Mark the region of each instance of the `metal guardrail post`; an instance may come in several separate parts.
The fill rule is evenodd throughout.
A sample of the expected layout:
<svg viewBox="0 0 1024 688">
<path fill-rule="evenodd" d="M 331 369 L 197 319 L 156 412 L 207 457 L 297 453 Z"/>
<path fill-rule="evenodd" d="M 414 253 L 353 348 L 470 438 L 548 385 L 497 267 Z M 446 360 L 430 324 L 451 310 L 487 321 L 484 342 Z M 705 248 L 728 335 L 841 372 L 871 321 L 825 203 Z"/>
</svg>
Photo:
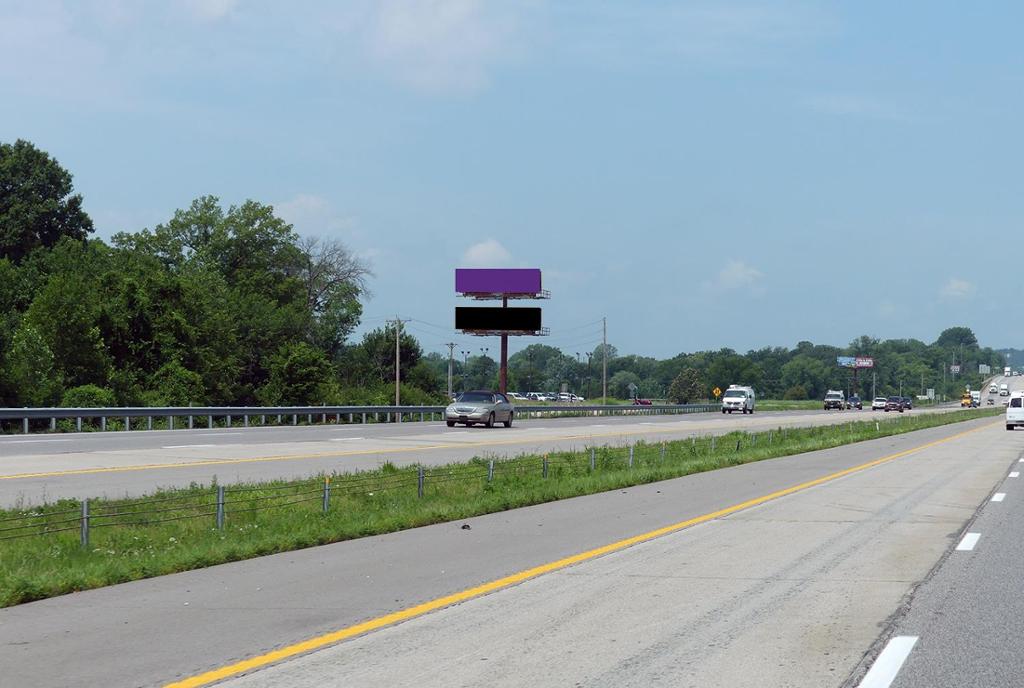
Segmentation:
<svg viewBox="0 0 1024 688">
<path fill-rule="evenodd" d="M 226 425 L 227 429 L 232 427 L 232 422 L 233 420 L 232 415 L 228 414 L 226 417 Z"/>
<path fill-rule="evenodd" d="M 168 429 L 173 431 L 174 427 L 174 417 L 175 416 L 172 415 L 168 416 Z"/>
<path fill-rule="evenodd" d="M 324 514 L 328 513 L 329 509 L 330 493 L 330 477 L 326 475 L 324 479 L 323 494 L 323 504 L 322 506 Z"/>
<path fill-rule="evenodd" d="M 106 431 L 106 416 L 101 416 L 101 431 Z"/>
<path fill-rule="evenodd" d="M 425 472 L 423 466 L 418 466 L 417 483 L 417 494 L 418 498 L 422 498 L 424 493 Z"/>
<path fill-rule="evenodd" d="M 52 417 L 51 416 L 50 423 L 50 430 L 55 432 L 56 428 L 56 418 Z"/>
<path fill-rule="evenodd" d="M 80 543 L 82 548 L 87 549 L 89 546 L 90 524 L 89 502 L 88 499 L 83 499 L 81 505 Z"/>
<path fill-rule="evenodd" d="M 632 469 L 634 461 L 634 445 L 630 444 L 629 449 L 628 468 Z"/>
<path fill-rule="evenodd" d="M 191 414 L 187 417 L 188 419 L 188 429 L 194 429 L 194 418 Z"/>
<path fill-rule="evenodd" d="M 24 434 L 28 434 L 29 430 L 29 419 L 27 418 L 23 418 L 23 432 Z"/>
<path fill-rule="evenodd" d="M 76 417 L 76 430 L 77 432 L 81 432 L 82 428 L 82 418 L 80 417 Z M 153 429 L 151 427 L 151 422 L 150 423 L 149 429 Z M 151 416 L 149 420 L 152 421 L 151 420 Z"/>
<path fill-rule="evenodd" d="M 124 420 L 125 425 L 124 430 L 126 431 L 130 431 L 130 417 L 125 415 Z"/>
<path fill-rule="evenodd" d="M 494 469 L 494 459 L 490 459 L 488 464 L 487 483 L 491 483 L 493 481 Z"/>
<path fill-rule="evenodd" d="M 212 414 L 207 416 L 208 425 L 208 429 L 212 429 L 213 427 L 213 418 Z"/>
<path fill-rule="evenodd" d="M 223 485 L 217 485 L 216 506 L 216 528 L 219 530 L 223 530 L 225 513 L 225 489 Z"/>
<path fill-rule="evenodd" d="M 595 455 L 595 449 L 592 447 L 590 450 L 590 471 L 593 472 L 596 466 Z"/>
<path fill-rule="evenodd" d="M 243 427 L 248 428 L 249 426 L 249 418 L 248 414 L 243 414 Z"/>
<path fill-rule="evenodd" d="M 292 414 L 292 425 L 295 426 L 297 425 L 297 414 Z"/>
</svg>

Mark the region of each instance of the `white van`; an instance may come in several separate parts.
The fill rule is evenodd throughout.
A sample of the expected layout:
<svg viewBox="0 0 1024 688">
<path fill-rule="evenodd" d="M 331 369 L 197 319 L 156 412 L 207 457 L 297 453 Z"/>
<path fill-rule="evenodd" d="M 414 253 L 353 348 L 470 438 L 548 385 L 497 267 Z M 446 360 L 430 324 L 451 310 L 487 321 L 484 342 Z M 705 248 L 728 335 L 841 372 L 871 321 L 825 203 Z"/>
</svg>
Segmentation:
<svg viewBox="0 0 1024 688">
<path fill-rule="evenodd" d="M 1014 430 L 1017 425 L 1024 425 L 1024 391 L 1015 391 L 1009 400 L 1006 410 L 1006 430 Z"/>
<path fill-rule="evenodd" d="M 749 413 L 753 415 L 755 406 L 755 391 L 750 387 L 735 385 L 730 385 L 723 397 L 721 410 L 723 414 L 739 410 L 745 414 Z"/>
<path fill-rule="evenodd" d="M 999 396 L 1009 396 L 1009 389 L 1007 383 L 1001 383 L 1000 386 Z"/>
</svg>

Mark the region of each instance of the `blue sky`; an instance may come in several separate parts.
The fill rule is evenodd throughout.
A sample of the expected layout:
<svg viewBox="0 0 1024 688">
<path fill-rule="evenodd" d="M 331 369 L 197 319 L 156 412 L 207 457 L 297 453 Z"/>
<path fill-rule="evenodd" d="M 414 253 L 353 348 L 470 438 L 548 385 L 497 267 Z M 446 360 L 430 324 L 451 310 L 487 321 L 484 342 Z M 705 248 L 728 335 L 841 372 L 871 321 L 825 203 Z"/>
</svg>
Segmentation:
<svg viewBox="0 0 1024 688">
<path fill-rule="evenodd" d="M 968 324 L 988 346 L 1019 346 L 1023 334 L 1011 255 L 1024 204 L 1021 181 L 1024 57 L 1018 46 L 1024 10 L 1018 3 L 581 2 L 438 0 L 320 2 L 67 0 L 0 1 L 0 140 L 29 139 L 70 169 L 101 236 L 154 226 L 201 194 L 218 195 L 227 205 L 250 198 L 271 204 L 302 233 L 339 238 L 373 265 L 372 298 L 365 306 L 367 328 L 399 313 L 430 351 L 451 340 L 475 352 L 498 343 L 452 333 L 455 266 L 539 266 L 554 297 L 543 305 L 551 343 L 573 354 L 598 344 L 602 317 L 619 352 L 667 357 L 685 350 L 793 345 L 802 339 L 843 345 L 860 334 L 933 340 L 944 326 Z"/>
</svg>

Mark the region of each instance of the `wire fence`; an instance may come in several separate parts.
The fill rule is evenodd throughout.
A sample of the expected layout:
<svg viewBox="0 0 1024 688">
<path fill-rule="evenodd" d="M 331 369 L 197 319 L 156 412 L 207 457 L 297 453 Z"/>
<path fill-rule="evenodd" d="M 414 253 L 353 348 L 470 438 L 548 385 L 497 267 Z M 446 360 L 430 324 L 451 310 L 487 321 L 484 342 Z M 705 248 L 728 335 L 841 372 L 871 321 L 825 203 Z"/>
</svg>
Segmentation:
<svg viewBox="0 0 1024 688">
<path fill-rule="evenodd" d="M 688 460 L 713 459 L 724 465 L 746 461 L 739 453 L 760 448 L 769 453 L 780 440 L 788 442 L 787 451 L 798 449 L 801 442 L 816 441 L 826 434 L 846 435 L 845 439 L 852 440 L 884 435 L 882 426 L 913 428 L 935 425 L 922 416 L 825 426 L 796 428 L 781 427 L 754 433 L 742 431 L 654 443 L 641 442 L 622 446 L 589 447 L 581 451 L 497 459 L 474 459 L 467 463 L 430 468 L 421 465 L 398 468 L 389 466 L 376 471 L 324 476 L 289 483 L 192 488 L 183 493 L 123 501 L 81 500 L 76 508 L 68 508 L 68 501 L 19 512 L 0 513 L 0 541 L 46 537 L 78 530 L 81 546 L 88 547 L 92 530 L 114 528 L 143 528 L 171 522 L 208 519 L 212 527 L 223 531 L 226 521 L 240 515 L 320 503 L 318 510 L 325 514 L 338 507 L 339 498 L 388 494 L 423 499 L 431 490 L 458 483 L 490 489 L 519 486 L 531 481 L 599 474 L 615 471 L 662 468 L 669 473 Z"/>
</svg>

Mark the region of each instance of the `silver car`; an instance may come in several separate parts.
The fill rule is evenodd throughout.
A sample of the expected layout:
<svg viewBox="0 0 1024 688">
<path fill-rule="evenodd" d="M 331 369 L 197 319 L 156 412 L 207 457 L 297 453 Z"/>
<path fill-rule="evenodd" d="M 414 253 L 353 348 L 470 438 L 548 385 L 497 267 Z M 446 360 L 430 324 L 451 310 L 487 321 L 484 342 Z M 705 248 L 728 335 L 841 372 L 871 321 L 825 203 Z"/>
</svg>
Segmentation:
<svg viewBox="0 0 1024 688">
<path fill-rule="evenodd" d="M 468 427 L 474 424 L 480 423 L 492 428 L 495 422 L 502 422 L 506 428 L 512 426 L 515 411 L 512 404 L 506 396 L 500 393 L 485 391 L 468 391 L 461 394 L 456 401 L 447 407 L 445 413 L 445 419 L 448 427 L 452 427 L 457 423 L 463 423 Z"/>
</svg>

